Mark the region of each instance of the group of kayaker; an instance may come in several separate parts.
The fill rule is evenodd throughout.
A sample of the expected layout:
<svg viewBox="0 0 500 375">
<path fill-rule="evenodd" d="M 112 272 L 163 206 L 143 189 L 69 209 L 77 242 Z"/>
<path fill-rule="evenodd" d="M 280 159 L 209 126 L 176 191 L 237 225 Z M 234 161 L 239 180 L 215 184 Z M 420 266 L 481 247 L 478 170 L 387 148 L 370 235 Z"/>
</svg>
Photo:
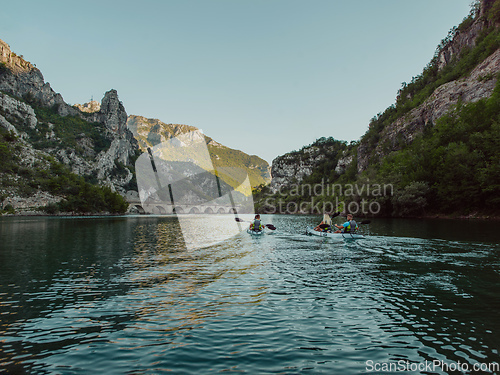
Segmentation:
<svg viewBox="0 0 500 375">
<path fill-rule="evenodd" d="M 334 233 L 353 233 L 357 231 L 358 227 L 357 223 L 353 218 L 353 214 L 347 214 L 347 221 L 341 225 L 333 224 L 337 229 Z M 319 225 L 314 229 L 315 231 L 332 233 L 332 223 L 331 218 L 329 214 L 324 214 L 323 219 Z M 260 219 L 260 214 L 256 214 L 254 219 L 251 223 L 249 229 L 252 231 L 263 231 L 263 226 Z M 338 214 L 334 216 L 337 216 L 341 213 L 336 213 Z"/>
</svg>

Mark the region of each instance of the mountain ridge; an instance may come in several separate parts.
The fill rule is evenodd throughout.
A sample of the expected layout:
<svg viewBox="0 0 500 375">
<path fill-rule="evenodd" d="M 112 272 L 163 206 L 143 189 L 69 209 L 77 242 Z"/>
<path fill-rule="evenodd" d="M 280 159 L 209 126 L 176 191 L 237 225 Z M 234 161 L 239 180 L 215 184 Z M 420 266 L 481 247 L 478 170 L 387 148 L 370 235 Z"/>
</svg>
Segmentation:
<svg viewBox="0 0 500 375">
<path fill-rule="evenodd" d="M 0 39 L 0 156 L 4 166 L 0 170 L 0 212 L 39 212 L 43 209 L 52 213 L 62 210 L 78 212 L 100 212 L 126 209 L 125 197 L 137 189 L 135 163 L 142 150 L 138 141 L 127 125 L 129 118 L 116 90 L 112 89 L 105 93 L 100 103 L 95 100 L 89 103 L 70 105 L 65 102 L 61 94 L 55 92 L 36 66 L 13 52 L 7 43 Z M 251 179 L 256 185 L 266 183 L 267 162 L 255 156 L 249 156 L 240 151 L 231 149 L 206 136 L 208 147 L 228 160 L 221 164 L 237 164 L 248 171 Z M 172 132 L 174 136 L 198 129 L 185 125 L 176 125 Z M 85 199 L 99 202 L 93 205 L 87 204 Z M 156 119 L 158 127 L 164 123 Z M 83 200 L 85 190 L 89 195 Z M 112 206 L 106 204 L 105 200 L 112 202 Z M 155 132 L 147 132 L 154 136 Z"/>
<path fill-rule="evenodd" d="M 212 162 L 215 167 L 224 167 L 241 165 L 246 169 L 250 179 L 251 186 L 255 187 L 260 185 L 264 185 L 270 182 L 270 168 L 267 162 L 256 155 L 250 155 L 223 145 L 206 135 L 201 133 L 200 129 L 193 126 L 180 124 L 168 124 L 156 119 L 152 119 L 136 115 L 130 115 L 127 121 L 127 125 L 138 141 L 140 149 L 144 152 L 149 147 L 153 147 L 174 137 L 190 132 L 198 132 L 204 137 L 208 150 L 212 157 Z M 231 181 L 225 181 L 231 186 L 236 187 Z"/>
</svg>

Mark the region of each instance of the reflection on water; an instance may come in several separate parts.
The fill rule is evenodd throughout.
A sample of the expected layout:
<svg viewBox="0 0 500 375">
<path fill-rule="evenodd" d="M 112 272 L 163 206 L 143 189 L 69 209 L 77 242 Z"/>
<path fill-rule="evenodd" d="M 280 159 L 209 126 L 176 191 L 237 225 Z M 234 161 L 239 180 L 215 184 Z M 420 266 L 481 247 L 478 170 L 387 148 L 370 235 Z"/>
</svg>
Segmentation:
<svg viewBox="0 0 500 375">
<path fill-rule="evenodd" d="M 187 251 L 178 221 L 173 217 L 61 218 L 0 218 L 0 369 L 10 372 L 57 373 L 156 373 L 166 371 L 177 373 L 208 373 L 224 371 L 258 373 L 282 372 L 287 373 L 365 373 L 367 360 L 382 362 L 438 360 L 446 362 L 486 363 L 499 361 L 500 262 L 496 223 L 479 224 L 470 234 L 461 230 L 462 222 L 375 221 L 363 229 L 369 236 L 359 241 L 310 237 L 303 234 L 305 227 L 316 222 L 318 217 L 266 216 L 262 221 L 274 224 L 279 230 L 254 238 L 244 232 L 218 244 Z"/>
<path fill-rule="evenodd" d="M 248 224 L 244 225 L 236 221 L 234 214 L 216 215 L 209 214 L 203 215 L 198 214 L 188 215 L 180 215 L 178 218 L 181 229 L 181 233 L 175 233 L 184 237 L 185 246 L 188 250 L 201 248 L 218 244 L 235 236 L 241 232 Z M 248 221 L 251 217 L 250 215 L 245 215 Z"/>
</svg>

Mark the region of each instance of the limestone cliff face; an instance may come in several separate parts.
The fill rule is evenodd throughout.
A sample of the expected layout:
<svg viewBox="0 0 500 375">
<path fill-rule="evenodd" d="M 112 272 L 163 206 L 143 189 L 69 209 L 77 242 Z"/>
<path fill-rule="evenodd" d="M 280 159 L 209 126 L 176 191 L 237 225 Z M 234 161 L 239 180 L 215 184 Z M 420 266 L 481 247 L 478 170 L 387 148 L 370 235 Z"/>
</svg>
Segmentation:
<svg viewBox="0 0 500 375">
<path fill-rule="evenodd" d="M 80 156 L 75 152 L 71 150 L 62 150 L 57 153 L 61 161 L 72 166 L 72 171 L 77 174 L 84 175 L 95 174 L 99 180 L 103 183 L 125 194 L 123 186 L 127 184 L 132 180 L 133 176 L 132 172 L 128 169 L 124 170 L 120 177 L 112 176 L 112 172 L 116 167 L 116 161 L 125 166 L 132 165 L 134 157 L 138 149 L 138 144 L 132 133 L 127 129 L 127 115 L 123 103 L 119 101 L 117 90 L 113 89 L 105 93 L 100 105 L 86 103 L 82 105 L 77 105 L 74 107 L 91 108 L 98 109 L 98 111 L 86 111 L 84 118 L 90 121 L 104 124 L 106 135 L 111 141 L 110 148 L 95 155 L 89 160 Z M 89 143 L 89 139 L 82 138 L 80 146 L 85 147 L 85 142 Z M 92 154 L 92 145 L 89 144 L 88 150 L 88 154 Z"/>
<path fill-rule="evenodd" d="M 133 178 L 133 166 L 138 150 L 138 145 L 133 135 L 127 128 L 127 114 L 123 105 L 120 101 L 116 89 L 106 92 L 101 102 L 93 102 L 89 104 L 72 106 L 64 102 L 62 96 L 52 90 L 49 83 L 45 82 L 42 73 L 33 65 L 11 51 L 8 45 L 0 39 L 0 126 L 8 130 L 20 139 L 19 160 L 23 161 L 23 168 L 45 168 L 49 156 L 70 167 L 73 173 L 86 177 L 93 176 L 92 180 L 102 185 L 106 185 L 125 195 Z M 12 188 L 5 192 L 0 185 L 0 193 L 8 196 L 9 202 L 15 208 L 21 208 L 32 205 L 33 197 L 19 197 Z M 69 132 L 63 128 L 75 126 L 71 119 L 78 118 L 90 124 L 83 131 L 64 140 L 62 136 Z M 43 108 L 56 111 L 61 117 L 60 123 L 56 125 L 45 119 L 41 120 L 36 111 Z M 46 197 L 42 191 L 38 193 L 40 207 L 62 198 Z M 69 116 L 67 124 L 64 119 Z M 93 126 L 99 129 L 92 130 Z M 22 179 L 22 176 L 13 177 Z"/>
<path fill-rule="evenodd" d="M 45 83 L 42 73 L 33 65 L 11 51 L 9 45 L 0 39 L 0 91 L 6 93 L 22 98 L 29 97 L 31 101 L 35 101 L 45 107 L 50 107 L 57 106 L 59 114 L 63 116 L 72 115 L 76 116 L 79 115 L 79 111 L 66 103 L 60 94 L 54 92 L 49 83 Z"/>
<path fill-rule="evenodd" d="M 422 133 L 427 126 L 433 126 L 439 118 L 453 110 L 458 103 L 466 104 L 490 97 L 494 91 L 500 71 L 500 48 L 477 65 L 468 75 L 437 87 L 431 95 L 420 105 L 389 124 L 384 126 L 378 135 L 378 141 L 374 146 L 369 140 L 361 141 L 355 150 L 346 150 L 336 163 L 335 172 L 340 175 L 344 173 L 350 167 L 357 167 L 358 174 L 365 171 L 371 163 L 377 163 L 391 152 L 399 150 L 412 143 L 415 138 Z M 475 47 L 478 42 L 478 38 L 484 31 L 490 31 L 492 27 L 500 27 L 489 19 L 488 14 L 495 0 L 481 0 L 479 6 L 461 26 L 454 29 L 440 47 L 435 60 L 438 72 L 443 70 L 446 66 L 459 60 L 463 51 Z M 293 181 L 300 182 L 307 176 L 312 174 L 319 164 L 323 162 L 320 155 L 316 155 L 312 149 L 309 154 L 305 154 L 300 158 L 294 153 L 290 153 L 277 158 L 272 162 L 272 177 L 271 188 L 274 192 L 281 186 L 289 184 Z"/>
<path fill-rule="evenodd" d="M 277 192 L 281 187 L 302 182 L 303 179 L 311 174 L 319 163 L 320 162 L 325 159 L 325 155 L 317 149 L 313 147 L 311 148 L 305 148 L 303 155 L 296 152 L 289 153 L 278 157 L 273 160 L 271 168 L 271 174 L 272 178 L 270 187 L 273 192 Z"/>
<path fill-rule="evenodd" d="M 438 54 L 438 69 L 441 70 L 454 59 L 459 59 L 461 52 L 465 49 L 474 47 L 478 38 L 482 32 L 490 27 L 494 27 L 496 25 L 488 18 L 488 13 L 491 9 L 495 1 L 496 0 L 481 0 L 475 5 L 477 5 L 476 9 L 471 10 L 469 17 L 472 23 L 470 25 L 459 28 L 453 28 L 451 34 L 452 38 L 448 40 Z"/>
<path fill-rule="evenodd" d="M 497 76 L 500 71 L 500 48 L 479 64 L 466 76 L 437 87 L 429 98 L 419 106 L 387 126 L 381 131 L 378 144 L 373 148 L 366 142 L 361 142 L 358 148 L 357 157 L 357 163 L 358 173 L 366 170 L 371 162 L 377 162 L 390 153 L 398 150 L 413 142 L 416 136 L 422 133 L 426 126 L 432 126 L 441 117 L 449 112 L 459 103 L 467 104 L 491 96 L 497 81 Z M 486 16 L 495 0 L 482 0 L 476 14 L 471 19 L 470 24 L 454 30 L 453 36 L 441 49 L 437 55 L 437 64 L 438 70 L 442 70 L 445 66 L 460 58 L 462 51 L 475 47 L 479 34 L 495 25 Z"/>
<path fill-rule="evenodd" d="M 466 48 L 474 47 L 477 38 L 483 29 L 484 30 L 487 26 L 487 22 L 484 20 L 477 20 L 466 32 L 457 31 L 452 41 L 439 53 L 438 58 L 438 64 L 439 70 L 443 69 L 452 59 L 458 57 L 463 49 Z"/>
<path fill-rule="evenodd" d="M 316 169 L 320 169 L 324 175 L 324 179 L 333 178 L 335 174 L 342 174 L 347 166 L 346 161 L 353 158 L 349 153 L 352 147 L 348 146 L 346 142 L 336 140 L 331 138 L 321 138 L 312 144 L 304 147 L 301 150 L 292 152 L 279 157 L 273 160 L 271 170 L 272 180 L 269 188 L 274 192 L 292 185 L 301 183 L 306 178 L 312 174 Z"/>
<path fill-rule="evenodd" d="M 411 143 L 416 136 L 422 133 L 427 125 L 432 126 L 437 120 L 455 107 L 459 101 L 464 104 L 474 102 L 492 95 L 497 81 L 496 75 L 500 72 L 500 48 L 474 69 L 467 77 L 447 83 L 437 88 L 433 93 L 424 103 L 390 125 L 384 129 L 380 135 L 381 140 L 372 153 L 367 144 L 361 143 L 358 148 L 358 172 L 366 170 L 373 156 L 379 159 L 391 152 L 398 150 Z"/>
<path fill-rule="evenodd" d="M 350 166 L 354 159 L 354 155 L 350 154 L 346 149 L 346 153 L 345 151 L 342 156 L 339 160 L 335 169 L 335 172 L 340 175 L 345 173 L 345 172 L 349 166 Z"/>
<path fill-rule="evenodd" d="M 36 129 L 37 123 L 36 115 L 32 107 L 27 104 L 0 92 L 0 125 L 10 131 L 19 136 L 20 133 L 15 126 L 10 123 L 13 122 L 18 123 L 19 121 L 24 125 L 31 129 Z"/>
<path fill-rule="evenodd" d="M 135 153 L 138 148 L 138 144 L 133 134 L 127 127 L 127 114 L 122 102 L 119 101 L 117 91 L 115 90 L 110 90 L 105 95 L 101 102 L 100 109 L 98 113 L 100 117 L 98 122 L 103 123 L 112 136 L 113 140 L 110 148 L 107 152 L 107 158 L 110 160 L 117 160 L 126 165 L 130 163 L 130 159 Z"/>
<path fill-rule="evenodd" d="M 51 155 L 49 153 L 36 149 L 30 144 L 28 134 L 22 130 L 27 129 L 36 132 L 38 123 L 35 112 L 32 107 L 25 103 L 0 92 L 0 127 L 4 128 L 19 139 L 15 147 L 15 152 L 17 159 L 19 168 L 23 168 L 26 170 L 34 169 L 49 170 L 50 163 L 48 161 Z M 22 184 L 23 177 L 17 174 L 8 174 L 0 173 L 0 178 L 2 182 L 10 180 L 8 185 L 0 184 L 0 207 L 3 208 L 9 205 L 18 211 L 30 210 L 60 201 L 63 198 L 55 196 L 43 191 L 38 191 L 33 195 L 27 197 L 12 186 Z"/>
<path fill-rule="evenodd" d="M 109 90 L 105 95 L 101 103 L 100 110 L 101 120 L 106 126 L 110 131 L 120 136 L 125 134 L 127 131 L 127 115 L 123 104 L 119 101 L 118 96 L 116 90 Z"/>
<path fill-rule="evenodd" d="M 18 56 L 12 52 L 9 45 L 2 40 L 0 40 L 0 62 L 4 63 L 8 67 L 15 72 L 27 72 L 36 68 L 28 61 L 24 60 L 23 56 Z"/>
</svg>

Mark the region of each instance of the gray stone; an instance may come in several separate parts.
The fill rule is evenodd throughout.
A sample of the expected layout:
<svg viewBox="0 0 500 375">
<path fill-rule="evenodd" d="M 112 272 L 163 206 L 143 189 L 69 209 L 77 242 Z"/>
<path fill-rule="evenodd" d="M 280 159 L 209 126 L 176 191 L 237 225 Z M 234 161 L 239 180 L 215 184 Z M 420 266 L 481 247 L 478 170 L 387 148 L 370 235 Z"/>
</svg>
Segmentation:
<svg viewBox="0 0 500 375">
<path fill-rule="evenodd" d="M 380 141 L 373 152 L 363 141 L 358 148 L 358 172 L 365 171 L 372 160 L 379 160 L 391 152 L 396 151 L 409 144 L 414 140 L 416 136 L 422 133 L 427 125 L 431 126 L 441 117 L 446 114 L 456 106 L 458 102 L 465 104 L 475 102 L 481 99 L 490 97 L 494 90 L 497 79 L 497 75 L 500 71 L 500 48 L 477 66 L 467 77 L 447 83 L 438 87 L 428 99 L 418 107 L 414 109 L 385 128 L 380 134 Z"/>
<path fill-rule="evenodd" d="M 303 149 L 304 153 L 300 154 L 296 152 L 289 153 L 274 159 L 271 168 L 271 174 L 272 178 L 270 187 L 273 192 L 277 192 L 282 187 L 301 183 L 304 178 L 311 175 L 318 163 L 325 159 L 325 155 L 320 152 L 319 148 L 313 146 L 308 148 Z"/>
<path fill-rule="evenodd" d="M 0 113 L 3 113 L 3 121 L 0 119 L 0 124 L 9 130 L 18 134 L 15 124 L 24 125 L 32 129 L 36 129 L 37 123 L 36 115 L 32 107 L 27 104 L 0 92 Z M 6 125 L 8 121 L 9 125 Z"/>
</svg>

